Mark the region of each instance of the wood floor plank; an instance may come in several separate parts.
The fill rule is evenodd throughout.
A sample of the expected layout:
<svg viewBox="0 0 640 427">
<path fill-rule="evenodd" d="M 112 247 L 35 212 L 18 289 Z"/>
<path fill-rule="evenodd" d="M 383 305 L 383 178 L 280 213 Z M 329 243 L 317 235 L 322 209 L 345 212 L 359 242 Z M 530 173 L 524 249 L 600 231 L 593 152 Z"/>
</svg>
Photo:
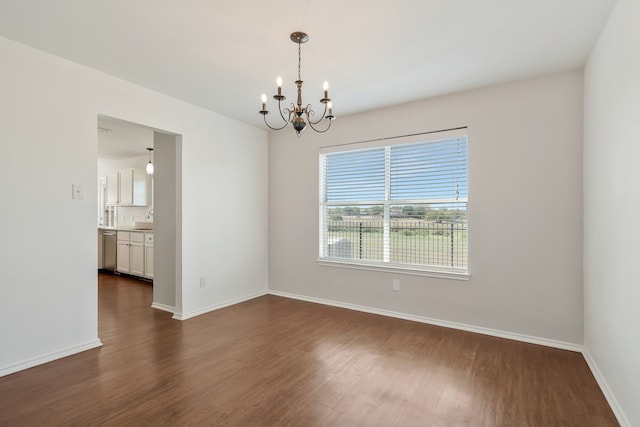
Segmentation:
<svg viewBox="0 0 640 427">
<path fill-rule="evenodd" d="M 171 319 L 171 314 L 150 308 L 152 293 L 151 284 L 113 275 L 99 275 L 99 334 L 104 346 L 0 378 L 0 426 L 16 426 L 370 426 L 612 426 L 619 425 L 581 355 L 577 353 L 272 296 L 262 297 L 181 322 Z"/>
</svg>

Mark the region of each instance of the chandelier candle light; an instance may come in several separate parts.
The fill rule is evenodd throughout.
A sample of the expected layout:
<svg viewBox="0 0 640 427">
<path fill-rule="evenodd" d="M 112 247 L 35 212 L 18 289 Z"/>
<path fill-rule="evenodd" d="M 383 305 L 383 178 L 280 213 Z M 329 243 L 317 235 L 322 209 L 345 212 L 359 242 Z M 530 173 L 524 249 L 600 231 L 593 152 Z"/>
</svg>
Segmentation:
<svg viewBox="0 0 640 427">
<path fill-rule="evenodd" d="M 293 42 L 298 44 L 298 79 L 295 83 L 297 87 L 297 100 L 296 104 L 291 103 L 290 107 L 282 108 L 281 104 L 286 98 L 282 93 L 282 78 L 278 77 L 276 81 L 277 87 L 277 94 L 272 97 L 278 101 L 278 110 L 282 119 L 286 123 L 280 127 L 272 127 L 267 121 L 266 117 L 269 113 L 266 107 L 267 98 L 266 94 L 261 94 L 262 110 L 258 112 L 263 115 L 265 124 L 272 130 L 279 130 L 284 129 L 290 122 L 298 135 L 299 136 L 306 127 L 307 122 L 314 131 L 321 133 L 326 132 L 331 126 L 331 122 L 336 118 L 333 114 L 331 100 L 328 96 L 328 88 L 329 84 L 325 81 L 323 85 L 324 96 L 320 101 L 324 106 L 324 110 L 321 117 L 316 121 L 311 120 L 315 113 L 310 104 L 303 108 L 302 97 L 301 62 L 301 44 L 307 42 L 309 38 L 307 34 L 303 32 L 293 32 L 290 37 Z M 324 119 L 328 119 L 328 125 L 323 130 L 314 126 L 317 125 Z"/>
</svg>

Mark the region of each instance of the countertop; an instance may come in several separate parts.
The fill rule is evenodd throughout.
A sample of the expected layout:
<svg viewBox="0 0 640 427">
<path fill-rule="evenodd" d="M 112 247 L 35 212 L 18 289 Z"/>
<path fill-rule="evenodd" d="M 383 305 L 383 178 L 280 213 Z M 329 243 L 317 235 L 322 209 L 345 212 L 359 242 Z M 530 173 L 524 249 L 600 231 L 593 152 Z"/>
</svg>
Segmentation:
<svg viewBox="0 0 640 427">
<path fill-rule="evenodd" d="M 131 227 L 123 226 L 119 227 L 98 227 L 98 230 L 111 231 L 117 231 L 138 232 L 151 234 L 155 231 L 152 229 L 143 229 Z"/>
</svg>

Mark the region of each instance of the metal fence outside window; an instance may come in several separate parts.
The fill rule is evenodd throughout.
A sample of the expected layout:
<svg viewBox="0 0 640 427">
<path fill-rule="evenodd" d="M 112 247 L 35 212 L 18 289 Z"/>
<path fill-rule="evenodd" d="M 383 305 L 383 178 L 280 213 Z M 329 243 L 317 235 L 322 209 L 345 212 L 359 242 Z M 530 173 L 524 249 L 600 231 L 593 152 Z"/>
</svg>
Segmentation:
<svg viewBox="0 0 640 427">
<path fill-rule="evenodd" d="M 436 266 L 459 268 L 467 269 L 467 227 L 465 222 L 434 222 L 422 220 L 391 220 L 389 225 L 389 262 L 397 264 L 406 264 Z M 341 220 L 337 221 L 327 221 L 327 257 L 379 261 L 384 261 L 384 223 L 380 220 Z"/>
</svg>

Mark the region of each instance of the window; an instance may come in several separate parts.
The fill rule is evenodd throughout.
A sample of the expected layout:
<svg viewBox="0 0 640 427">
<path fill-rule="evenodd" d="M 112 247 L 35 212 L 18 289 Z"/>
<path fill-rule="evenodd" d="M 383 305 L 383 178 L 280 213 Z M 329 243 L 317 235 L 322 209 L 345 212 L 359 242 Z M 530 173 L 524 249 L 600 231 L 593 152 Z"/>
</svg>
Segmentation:
<svg viewBox="0 0 640 427">
<path fill-rule="evenodd" d="M 444 139 L 430 140 L 412 138 L 411 142 L 401 139 L 384 141 L 385 145 L 354 149 L 354 145 L 329 148 L 320 153 L 320 261 L 345 263 L 353 265 L 404 269 L 414 271 L 467 274 L 467 204 L 468 200 L 467 181 L 467 136 L 457 136 Z"/>
</svg>

